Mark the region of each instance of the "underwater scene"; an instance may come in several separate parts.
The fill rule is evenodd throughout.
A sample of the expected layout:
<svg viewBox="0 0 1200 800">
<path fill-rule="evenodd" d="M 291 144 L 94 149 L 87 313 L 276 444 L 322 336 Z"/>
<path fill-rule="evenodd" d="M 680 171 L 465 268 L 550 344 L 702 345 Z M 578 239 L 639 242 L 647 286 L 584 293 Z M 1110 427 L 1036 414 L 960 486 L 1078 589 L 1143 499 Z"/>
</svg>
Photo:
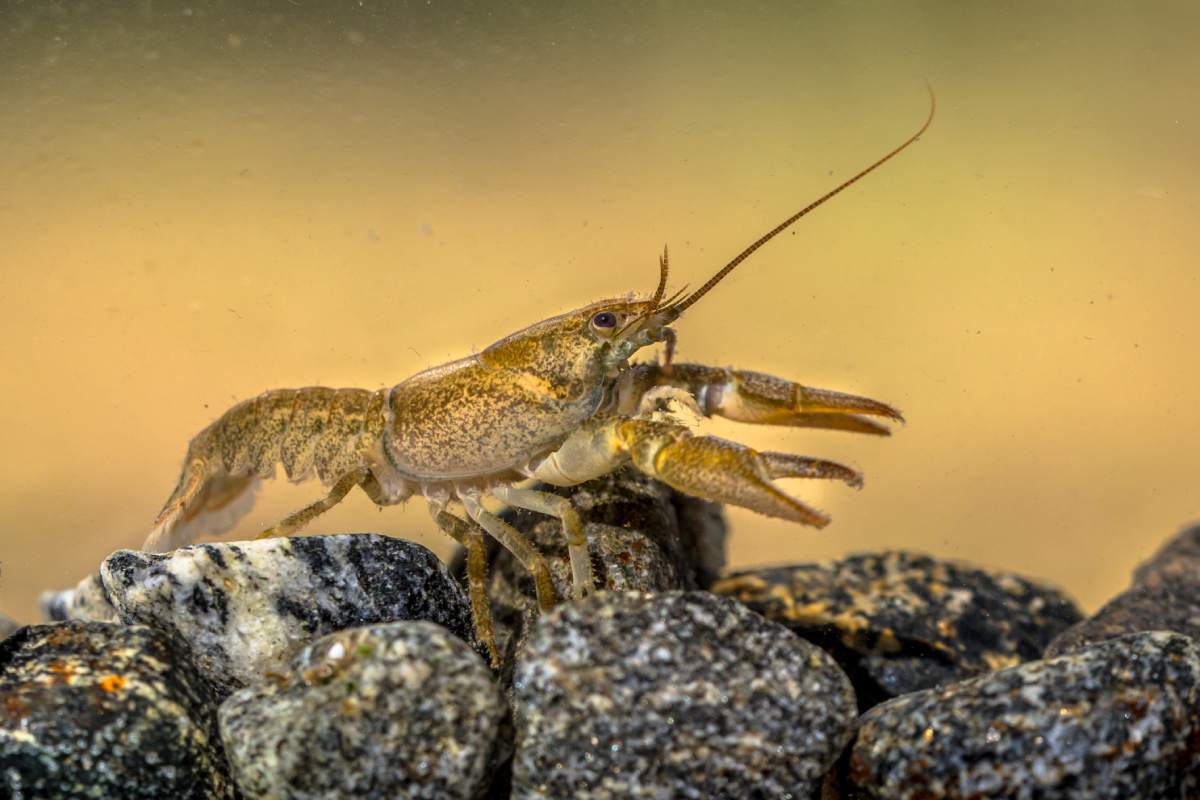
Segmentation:
<svg viewBox="0 0 1200 800">
<path fill-rule="evenodd" d="M 396 789 L 390 773 L 323 791 L 394 796 L 692 796 L 652 776 L 667 768 L 620 762 L 615 755 L 661 739 L 681 715 L 617 735 L 591 718 L 552 719 L 556 706 L 519 709 L 514 747 L 491 738 L 519 686 L 567 691 L 513 654 L 522 648 L 581 665 L 660 624 L 684 631 L 690 643 L 734 637 L 781 686 L 798 660 L 831 657 L 812 676 L 825 705 L 802 706 L 828 748 L 815 753 L 781 726 L 739 739 L 740 755 L 719 767 L 694 767 L 695 796 L 1195 797 L 1200 768 L 1180 754 L 1166 777 L 1120 766 L 1133 783 L 1085 784 L 1091 760 L 1071 780 L 1079 793 L 1010 794 L 1015 784 L 963 778 L 963 763 L 947 756 L 945 775 L 925 775 L 926 796 L 896 742 L 975 741 L 969 722 L 1000 712 L 973 707 L 948 723 L 937 709 L 961 697 L 927 699 L 890 722 L 878 709 L 1022 663 L 1077 654 L 1063 681 L 1096 663 L 1128 658 L 1123 675 L 1159 657 L 1197 670 L 1164 681 L 1194 701 L 1200 683 L 1200 650 L 1183 632 L 1151 634 L 1121 646 L 1055 638 L 1129 588 L 1174 586 L 1166 598 L 1196 608 L 1173 582 L 1200 564 L 1200 529 L 1174 541 L 1186 565 L 1162 562 L 1160 547 L 1200 518 L 1200 5 L 1173 2 L 660 2 L 508 3 L 293 0 L 0 3 L 0 612 L 21 625 L 92 601 L 38 598 L 92 576 L 121 621 L 151 624 L 163 597 L 199 575 L 231 592 L 243 579 L 202 565 L 170 566 L 137 551 L 158 525 L 162 551 L 194 541 L 241 543 L 325 497 L 341 476 L 346 496 L 302 527 L 310 544 L 268 540 L 246 557 L 270 560 L 279 546 L 324 582 L 345 580 L 340 564 L 416 564 L 429 581 L 411 618 L 436 622 L 456 636 L 360 627 L 401 613 L 362 586 L 337 595 L 358 610 L 267 635 L 294 643 L 284 652 L 250 657 L 231 644 L 202 639 L 230 664 L 199 664 L 193 697 L 240 698 L 262 674 L 289 670 L 321 687 L 347 653 L 421 651 L 461 664 L 480 688 L 421 689 L 431 727 L 421 737 L 445 736 L 438 713 L 468 695 L 478 730 L 458 767 L 443 752 L 412 756 L 419 791 Z M 355 386 L 353 395 L 275 395 L 290 420 L 309 401 L 338 409 L 337 459 L 308 451 L 325 483 L 303 468 L 257 484 L 250 473 L 283 439 L 223 451 L 222 436 L 253 436 L 273 419 L 263 403 L 189 449 L 227 411 L 267 390 Z M 517 523 L 551 562 L 541 578 L 535 559 L 516 545 L 498 554 L 500 503 L 455 495 L 516 478 L 513 447 L 536 462 L 578 430 L 597 431 L 535 477 L 608 475 L 574 502 L 583 510 L 592 552 L 560 538 L 560 501 L 520 493 L 502 504 L 531 510 Z M 192 774 L 197 796 L 311 796 L 281 788 L 284 768 L 260 775 L 264 743 L 237 731 L 273 730 L 262 696 L 220 708 L 224 754 L 199 753 Z M 980 619 L 1000 620 L 994 649 L 943 655 L 968 625 L 934 623 L 933 639 L 911 647 L 896 623 L 866 617 L 940 596 L 958 612 L 985 592 L 995 592 Z M 626 555 L 611 555 L 591 527 L 673 530 L 663 563 L 674 578 L 634 579 Z M 908 141 L 906 148 L 759 247 L 713 286 L 719 270 L 780 223 Z M 439 372 L 437 389 L 387 392 L 414 374 L 471 356 L 482 376 L 455 382 Z M 601 589 L 687 590 L 667 602 L 586 598 L 572 588 L 591 569 Z M 588 759 L 566 775 L 562 751 L 521 752 L 520 739 L 592 739 Z M 666 692 L 616 678 L 593 693 L 620 708 Z M 783 623 L 826 649 L 785 651 L 756 625 Z M 511 583 L 490 592 L 495 622 L 480 623 L 483 563 Z M 1158 729 L 1183 743 L 1200 721 L 1163 710 Z M 542 321 L 590 308 L 514 346 L 487 348 Z M 853 611 L 815 597 L 818 563 Z M 1042 732 L 1101 701 L 1061 700 Z M 745 742 L 771 739 L 792 754 L 785 769 Z M 196 701 L 197 726 L 216 740 L 215 701 Z M 871 595 L 886 576 L 904 575 L 906 600 Z M 195 516 L 228 516 L 224 534 L 186 527 Z M 746 462 L 736 446 L 688 449 L 702 436 L 770 455 Z M 725 661 L 705 650 L 685 650 L 680 669 Z M 783 707 L 754 695 L 744 705 L 772 721 Z M 559 643 L 587 638 L 594 651 L 560 653 Z M 931 652 L 915 684 L 896 676 Z M 485 530 L 484 552 L 455 553 Z M 98 630 L 79 630 L 80 647 L 94 649 Z M 551 626 L 527 624 L 558 602 Z M 906 668 L 868 661 L 903 652 Z M 158 640 L 131 640 L 134 651 L 169 647 Z M 584 599 L 617 609 L 588 617 Z M 646 424 L 605 426 L 617 412 Z"/>
</svg>

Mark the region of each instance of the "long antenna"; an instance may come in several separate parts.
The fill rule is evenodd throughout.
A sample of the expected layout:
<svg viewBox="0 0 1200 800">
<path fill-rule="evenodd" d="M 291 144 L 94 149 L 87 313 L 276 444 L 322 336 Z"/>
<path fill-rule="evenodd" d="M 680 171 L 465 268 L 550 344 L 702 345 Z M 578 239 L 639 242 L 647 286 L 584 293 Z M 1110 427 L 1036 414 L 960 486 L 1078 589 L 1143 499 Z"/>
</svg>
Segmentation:
<svg viewBox="0 0 1200 800">
<path fill-rule="evenodd" d="M 936 109 L 936 99 L 932 86 L 927 85 L 931 103 L 927 119 L 917 132 L 891 151 L 858 173 L 786 219 L 746 248 L 693 293 L 670 307 L 671 318 L 675 318 L 709 291 L 735 268 L 758 249 L 801 218 L 893 158 L 912 144 L 927 130 L 933 120 Z"/>
</svg>

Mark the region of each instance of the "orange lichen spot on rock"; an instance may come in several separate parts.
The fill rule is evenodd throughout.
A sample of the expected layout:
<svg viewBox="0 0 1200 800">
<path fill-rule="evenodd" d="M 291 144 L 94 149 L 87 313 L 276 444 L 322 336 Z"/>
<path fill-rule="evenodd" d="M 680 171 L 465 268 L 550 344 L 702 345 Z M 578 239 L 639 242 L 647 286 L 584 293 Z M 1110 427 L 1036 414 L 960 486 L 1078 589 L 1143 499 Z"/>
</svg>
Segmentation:
<svg viewBox="0 0 1200 800">
<path fill-rule="evenodd" d="M 128 686 L 128 681 L 125 677 L 115 674 L 109 674 L 100 679 L 98 683 L 99 688 L 104 692 L 113 693 L 124 690 Z"/>
</svg>

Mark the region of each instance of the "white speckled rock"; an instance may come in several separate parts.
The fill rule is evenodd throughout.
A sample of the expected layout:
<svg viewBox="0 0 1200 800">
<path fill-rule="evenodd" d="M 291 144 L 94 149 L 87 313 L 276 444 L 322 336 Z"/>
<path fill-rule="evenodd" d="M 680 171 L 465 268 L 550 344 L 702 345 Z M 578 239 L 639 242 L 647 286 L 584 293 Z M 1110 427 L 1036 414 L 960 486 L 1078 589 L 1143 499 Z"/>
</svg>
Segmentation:
<svg viewBox="0 0 1200 800">
<path fill-rule="evenodd" d="M 76 587 L 54 592 L 45 592 L 41 595 L 40 603 L 43 616 L 46 621 L 65 621 L 69 620 L 110 622 L 118 620 L 118 615 L 110 602 L 98 573 L 89 576 L 81 581 Z"/>
<path fill-rule="evenodd" d="M 439 626 L 424 622 L 401 622 L 342 631 L 323 638 L 304 649 L 277 683 L 243 689 L 229 697 L 219 711 L 221 735 L 238 784 L 245 797 L 286 799 L 367 797 L 448 800 L 477 798 L 487 787 L 495 760 L 499 723 L 507 710 L 489 669 L 471 648 Z"/>
<path fill-rule="evenodd" d="M 515 678 L 517 746 L 514 758 L 512 798 L 600 800 L 634 798 L 810 798 L 850 737 L 857 707 L 849 681 L 827 653 L 729 599 L 698 591 L 661 593 L 602 593 L 552 610 L 534 626 L 519 658 Z"/>
<path fill-rule="evenodd" d="M 412 619 L 436 621 L 464 639 L 474 641 L 470 613 L 463 590 L 429 549 L 411 542 L 373 534 L 346 534 L 189 546 L 165 555 L 120 550 L 107 558 L 101 570 L 104 585 L 123 622 L 149 625 L 174 632 L 195 649 L 197 663 L 225 693 L 260 680 L 265 673 L 281 670 L 293 652 L 324 634 L 366 624 Z"/>
</svg>

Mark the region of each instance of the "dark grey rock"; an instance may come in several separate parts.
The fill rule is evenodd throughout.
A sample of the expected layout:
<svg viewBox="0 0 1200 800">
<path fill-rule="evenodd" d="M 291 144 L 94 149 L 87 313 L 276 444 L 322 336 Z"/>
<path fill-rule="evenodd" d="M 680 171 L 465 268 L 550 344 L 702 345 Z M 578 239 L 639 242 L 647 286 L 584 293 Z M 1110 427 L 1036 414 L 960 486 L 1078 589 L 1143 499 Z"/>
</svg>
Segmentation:
<svg viewBox="0 0 1200 800">
<path fill-rule="evenodd" d="M 95 798 L 207 800 L 235 796 L 215 729 L 215 692 L 187 658 L 186 649 L 162 633 L 147 627 L 97 622 L 70 622 L 26 627 L 0 644 L 0 796 L 7 798 Z"/>
<path fill-rule="evenodd" d="M 1052 638 L 1083 617 L 1073 602 L 1057 589 L 1019 576 L 900 551 L 854 555 L 837 561 L 745 571 L 716 582 L 712 590 L 732 597 L 829 651 L 852 679 L 862 709 L 899 695 L 952 682 L 1038 658 Z"/>
<path fill-rule="evenodd" d="M 666 486 L 627 467 L 576 487 L 537 486 L 542 490 L 571 498 L 587 527 L 598 589 L 612 591 L 671 588 L 700 588 L 705 577 L 719 572 L 723 565 L 725 529 L 719 506 L 690 498 L 686 499 Z M 551 565 L 560 597 L 570 597 L 569 558 L 559 521 L 534 512 L 513 509 L 505 517 L 534 540 Z M 491 563 L 493 576 L 512 584 L 532 602 L 535 595 L 531 577 L 507 551 L 496 548 Z M 681 507 L 692 527 L 682 529 L 678 512 Z"/>
<path fill-rule="evenodd" d="M 76 587 L 54 592 L 45 592 L 41 595 L 40 604 L 44 620 L 49 622 L 73 620 L 84 621 L 103 621 L 110 622 L 118 620 L 117 613 L 110 602 L 101 580 L 100 575 L 96 573 L 85 578 Z"/>
<path fill-rule="evenodd" d="M 726 564 L 726 548 L 727 526 L 722 505 L 694 497 L 672 490 L 671 501 L 674 508 L 685 561 L 691 566 L 695 588 L 708 589 L 724 572 Z"/>
<path fill-rule="evenodd" d="M 7 638 L 20 628 L 20 624 L 5 615 L 0 614 L 0 642 Z"/>
<path fill-rule="evenodd" d="M 1184 529 L 1167 541 L 1151 559 L 1137 567 L 1133 577 L 1133 585 L 1149 587 L 1155 585 L 1165 578 L 1177 578 L 1200 582 L 1200 525 L 1194 525 Z"/>
<path fill-rule="evenodd" d="M 517 733 L 512 798 L 805 798 L 811 795 L 849 738 L 855 714 L 853 692 L 846 677 L 826 653 L 735 602 L 704 592 L 602 593 L 545 614 L 532 629 L 516 671 L 514 716 Z"/>
<path fill-rule="evenodd" d="M 692 589 L 707 587 L 724 565 L 725 526 L 720 505 L 684 496 L 628 467 L 575 487 L 564 488 L 538 484 L 538 489 L 570 497 L 586 525 L 597 587 L 608 591 Z M 533 578 L 512 556 L 489 539 L 489 595 L 492 602 L 498 648 L 507 656 L 503 672 L 505 685 L 511 673 L 512 659 L 527 623 L 538 615 Z M 571 598 L 569 558 L 559 521 L 538 513 L 514 509 L 502 515 L 530 538 L 547 559 L 560 601 Z M 451 562 L 451 570 L 460 577 L 466 569 L 461 554 Z"/>
<path fill-rule="evenodd" d="M 1115 597 L 1092 616 L 1059 635 L 1046 649 L 1045 657 L 1053 657 L 1088 644 L 1131 633 L 1156 630 L 1177 632 L 1200 639 L 1200 526 L 1186 529 L 1170 540 L 1152 558 L 1137 569 L 1131 588 Z"/>
<path fill-rule="evenodd" d="M 1045 651 L 1045 657 L 1051 658 L 1100 641 L 1142 631 L 1173 631 L 1200 640 L 1200 576 L 1191 579 L 1170 575 L 1161 575 L 1149 586 L 1136 586 L 1122 593 L 1106 604 L 1091 617 L 1065 631 L 1053 640 Z"/>
<path fill-rule="evenodd" d="M 104 585 L 123 622 L 148 624 L 172 632 L 193 646 L 197 663 L 225 693 L 260 680 L 264 674 L 282 669 L 293 652 L 319 637 L 334 631 L 379 622 L 422 618 L 442 625 L 465 640 L 475 641 L 469 608 L 463 591 L 434 554 L 420 544 L 373 534 L 344 534 L 189 546 L 164 555 L 121 550 L 108 557 L 100 569 Z"/>
<path fill-rule="evenodd" d="M 1200 648 L 1191 638 L 1169 633 L 1143 633 L 1109 640 L 1055 659 L 1031 662 L 946 687 L 905 695 L 868 711 L 862 718 L 849 763 L 847 780 L 860 797 L 893 800 L 970 800 L 1054 798 L 1064 800 L 1178 800 L 1200 796 L 1200 723 L 1197 712 L 1200 690 Z"/>
<path fill-rule="evenodd" d="M 290 670 L 276 682 L 245 689 L 231 695 L 220 708 L 221 734 L 240 789 L 247 798 L 399 797 L 441 799 L 478 797 L 486 789 L 496 753 L 498 727 L 506 709 L 488 668 L 477 653 L 442 627 L 426 622 L 397 622 L 337 632 L 310 644 L 294 659 Z"/>
</svg>

